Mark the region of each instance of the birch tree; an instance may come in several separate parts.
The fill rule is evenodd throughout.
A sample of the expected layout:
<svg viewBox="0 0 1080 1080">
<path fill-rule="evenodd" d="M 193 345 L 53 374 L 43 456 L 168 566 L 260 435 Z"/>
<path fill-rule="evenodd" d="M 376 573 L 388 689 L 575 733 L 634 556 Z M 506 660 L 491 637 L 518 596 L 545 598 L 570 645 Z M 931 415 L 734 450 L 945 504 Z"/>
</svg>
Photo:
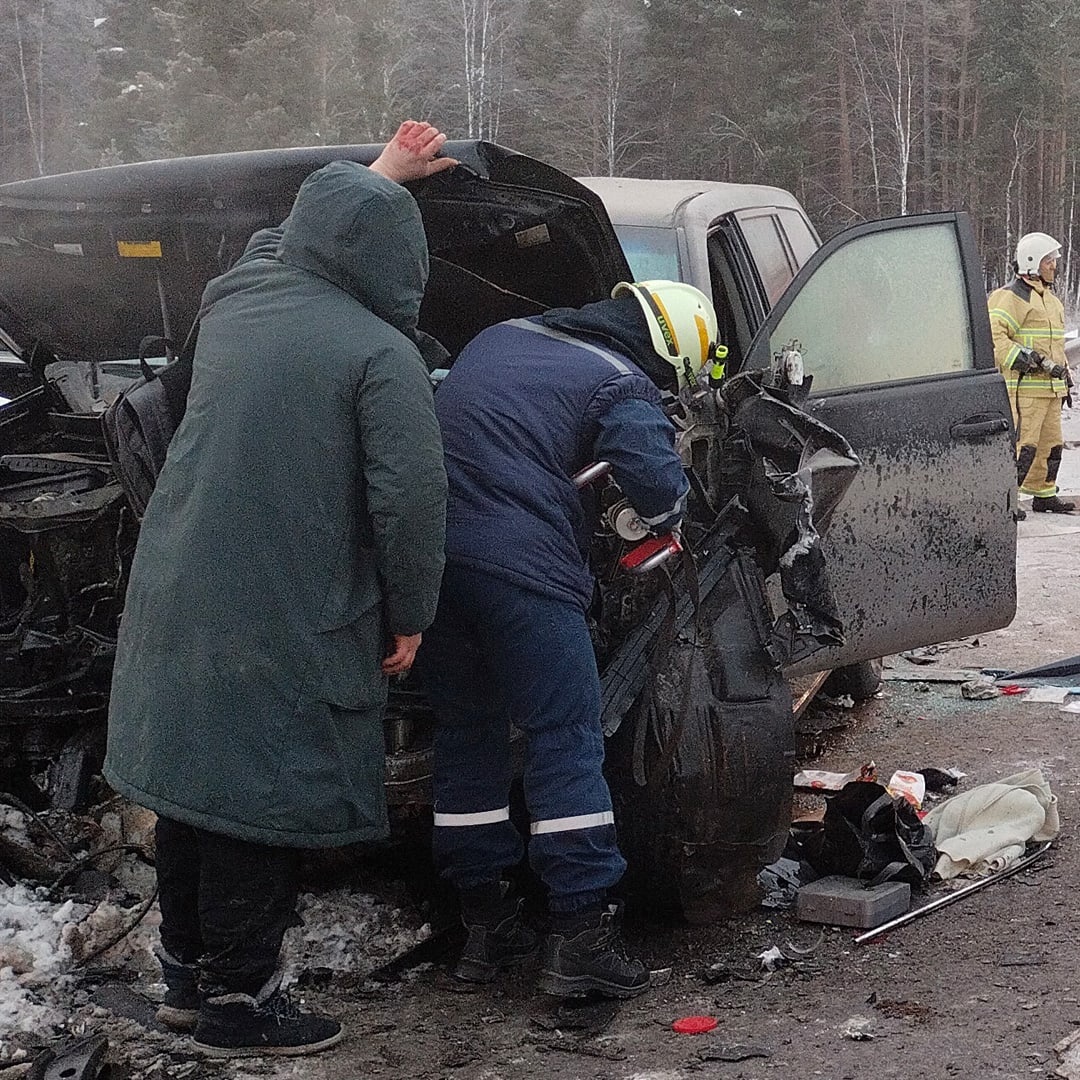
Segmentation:
<svg viewBox="0 0 1080 1080">
<path fill-rule="evenodd" d="M 504 92 L 507 80 L 507 44 L 521 6 L 518 0 L 443 0 L 436 6 L 442 15 L 439 25 L 447 28 L 457 54 L 456 77 L 447 89 L 458 91 L 463 127 L 459 134 L 468 138 L 492 140 L 498 139 Z"/>
<path fill-rule="evenodd" d="M 24 12 L 22 0 L 10 0 L 13 11 L 14 37 L 22 104 L 30 146 L 38 175 L 44 174 L 46 128 L 45 121 L 44 59 L 46 6 L 43 0 Z"/>
<path fill-rule="evenodd" d="M 574 70 L 566 72 L 557 91 L 550 96 L 549 113 L 560 115 L 557 123 L 564 144 L 562 158 L 574 173 L 605 175 L 633 174 L 640 166 L 655 132 L 646 130 L 641 122 L 640 105 L 648 92 L 643 61 L 644 26 L 641 0 L 594 0 L 583 12 L 569 54 L 575 57 L 590 56 L 589 64 L 574 64 Z"/>
<path fill-rule="evenodd" d="M 915 137 L 914 108 L 915 72 L 912 57 L 912 44 L 906 0 L 884 0 L 861 26 L 847 28 L 851 62 L 858 82 L 861 111 L 870 160 L 875 210 L 879 215 L 886 210 L 886 192 L 892 195 L 890 210 L 903 214 L 908 212 L 911 167 Z"/>
</svg>

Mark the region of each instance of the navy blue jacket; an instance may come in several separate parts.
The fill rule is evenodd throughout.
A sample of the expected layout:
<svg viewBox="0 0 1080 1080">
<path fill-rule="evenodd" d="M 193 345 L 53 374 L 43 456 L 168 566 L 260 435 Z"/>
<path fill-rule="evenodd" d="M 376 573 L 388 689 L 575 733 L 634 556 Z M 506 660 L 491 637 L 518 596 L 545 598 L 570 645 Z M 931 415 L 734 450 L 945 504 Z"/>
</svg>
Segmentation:
<svg viewBox="0 0 1080 1080">
<path fill-rule="evenodd" d="M 572 481 L 573 474 L 595 460 L 611 462 L 613 475 L 643 521 L 659 533 L 674 526 L 682 517 L 688 484 L 674 446 L 674 428 L 663 414 L 657 387 L 624 352 L 554 328 L 548 318 L 503 322 L 480 333 L 459 355 L 434 398 L 443 438 L 449 488 L 446 549 L 448 562 L 467 565 L 587 608 L 594 587 L 588 564 L 588 530 L 582 498 Z"/>
</svg>

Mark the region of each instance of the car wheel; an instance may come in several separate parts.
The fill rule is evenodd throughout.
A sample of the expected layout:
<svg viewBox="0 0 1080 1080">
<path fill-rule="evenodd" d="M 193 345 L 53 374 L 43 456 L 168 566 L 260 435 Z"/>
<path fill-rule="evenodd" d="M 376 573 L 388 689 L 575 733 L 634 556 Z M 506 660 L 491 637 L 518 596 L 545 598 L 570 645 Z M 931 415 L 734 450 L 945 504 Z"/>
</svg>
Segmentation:
<svg viewBox="0 0 1080 1080">
<path fill-rule="evenodd" d="M 823 685 L 822 692 L 827 696 L 835 698 L 850 696 L 856 703 L 863 702 L 873 697 L 880 689 L 883 682 L 882 673 L 883 663 L 881 658 L 857 663 L 834 670 Z"/>
<path fill-rule="evenodd" d="M 778 858 L 788 838 L 792 813 L 791 760 L 794 741 L 791 699 L 785 685 L 761 680 L 762 698 L 739 702 L 718 700 L 703 666 L 694 666 L 687 706 L 680 703 L 685 691 L 676 678 L 667 689 L 658 679 L 657 701 L 640 700 L 608 742 L 605 769 L 615 812 L 619 846 L 629 865 L 622 887 L 629 899 L 644 910 L 678 912 L 690 924 L 705 925 L 756 909 L 761 900 L 758 871 Z M 674 645 L 670 670 L 686 672 L 685 646 Z"/>
</svg>

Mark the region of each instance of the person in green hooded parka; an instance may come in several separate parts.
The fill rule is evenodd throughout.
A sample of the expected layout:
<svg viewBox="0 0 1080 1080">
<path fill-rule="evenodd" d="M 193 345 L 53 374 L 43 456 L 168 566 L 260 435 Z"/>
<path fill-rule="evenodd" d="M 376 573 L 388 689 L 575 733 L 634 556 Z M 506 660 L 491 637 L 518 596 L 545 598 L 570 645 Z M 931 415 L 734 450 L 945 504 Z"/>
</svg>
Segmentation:
<svg viewBox="0 0 1080 1080">
<path fill-rule="evenodd" d="M 385 837 L 383 717 L 388 676 L 406 671 L 435 612 L 443 563 L 446 486 L 442 449 L 416 324 L 429 262 L 417 203 L 399 181 L 427 176 L 455 163 L 436 156 L 446 138 L 429 125 L 406 122 L 370 169 L 351 162 L 333 162 L 306 179 L 283 226 L 254 235 L 242 259 L 205 289 L 189 401 L 142 523 L 120 630 L 111 697 L 105 777 L 120 794 L 157 812 L 157 861 L 162 915 L 160 956 L 168 990 L 161 1020 L 195 1032 L 196 1043 L 211 1054 L 308 1053 L 339 1041 L 340 1024 L 292 1007 L 279 986 L 278 963 L 283 933 L 295 914 L 299 851 Z"/>
</svg>

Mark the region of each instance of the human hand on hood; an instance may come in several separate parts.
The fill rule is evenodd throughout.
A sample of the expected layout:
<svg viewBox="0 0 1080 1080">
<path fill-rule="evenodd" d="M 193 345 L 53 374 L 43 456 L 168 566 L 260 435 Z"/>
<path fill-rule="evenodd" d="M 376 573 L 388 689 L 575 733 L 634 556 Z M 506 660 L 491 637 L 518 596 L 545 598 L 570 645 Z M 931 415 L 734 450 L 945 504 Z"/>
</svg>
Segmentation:
<svg viewBox="0 0 1080 1080">
<path fill-rule="evenodd" d="M 399 183 L 428 177 L 459 164 L 455 159 L 436 157 L 448 138 L 431 124 L 409 120 L 404 121 L 370 168 L 385 177 Z"/>
</svg>

